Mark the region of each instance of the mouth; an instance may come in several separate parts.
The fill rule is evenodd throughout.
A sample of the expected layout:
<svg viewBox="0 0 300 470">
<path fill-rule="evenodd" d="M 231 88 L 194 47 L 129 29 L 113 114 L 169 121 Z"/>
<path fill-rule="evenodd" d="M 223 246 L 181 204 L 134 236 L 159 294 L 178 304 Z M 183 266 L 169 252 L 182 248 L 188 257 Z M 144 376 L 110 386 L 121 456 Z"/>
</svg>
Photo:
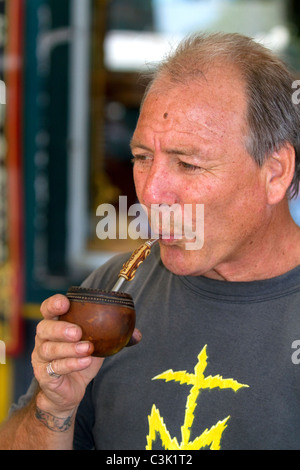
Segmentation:
<svg viewBox="0 0 300 470">
<path fill-rule="evenodd" d="M 183 239 L 182 235 L 176 234 L 163 233 L 159 233 L 158 235 L 159 241 L 163 244 L 169 245 L 170 244 L 179 244 Z"/>
</svg>

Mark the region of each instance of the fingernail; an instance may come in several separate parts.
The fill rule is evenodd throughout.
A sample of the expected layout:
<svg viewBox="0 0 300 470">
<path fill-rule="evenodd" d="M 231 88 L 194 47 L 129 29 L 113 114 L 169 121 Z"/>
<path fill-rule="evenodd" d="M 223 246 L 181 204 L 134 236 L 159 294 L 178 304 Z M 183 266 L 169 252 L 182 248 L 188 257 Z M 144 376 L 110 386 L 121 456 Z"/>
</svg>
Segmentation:
<svg viewBox="0 0 300 470">
<path fill-rule="evenodd" d="M 70 327 L 66 328 L 65 332 L 66 336 L 70 338 L 70 339 L 74 339 L 78 338 L 78 329 L 75 327 Z"/>
<path fill-rule="evenodd" d="M 90 347 L 90 346 L 89 342 L 83 342 L 85 341 L 81 342 L 80 342 L 76 344 L 76 348 L 77 352 L 82 353 L 88 352 L 88 351 Z"/>
<path fill-rule="evenodd" d="M 89 356 L 87 357 L 86 357 L 78 359 L 78 362 L 80 366 L 86 366 L 90 365 L 91 361 L 91 357 Z"/>
</svg>

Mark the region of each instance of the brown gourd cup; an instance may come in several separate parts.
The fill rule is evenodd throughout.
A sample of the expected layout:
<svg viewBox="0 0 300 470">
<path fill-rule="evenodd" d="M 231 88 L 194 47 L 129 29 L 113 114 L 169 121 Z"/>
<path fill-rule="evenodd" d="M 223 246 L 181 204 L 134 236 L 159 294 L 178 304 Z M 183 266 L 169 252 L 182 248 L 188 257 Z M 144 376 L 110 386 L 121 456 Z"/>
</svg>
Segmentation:
<svg viewBox="0 0 300 470">
<path fill-rule="evenodd" d="M 92 355 L 98 357 L 104 357 L 114 355 L 127 345 L 132 335 L 135 325 L 135 321 L 136 317 L 134 303 L 130 294 L 121 292 L 110 292 L 97 289 L 78 287 L 70 287 L 66 295 L 70 302 L 70 308 L 68 312 L 60 317 L 60 320 L 66 321 L 80 326 L 82 330 L 82 341 L 89 341 L 93 343 L 94 347 L 94 351 Z"/>
</svg>

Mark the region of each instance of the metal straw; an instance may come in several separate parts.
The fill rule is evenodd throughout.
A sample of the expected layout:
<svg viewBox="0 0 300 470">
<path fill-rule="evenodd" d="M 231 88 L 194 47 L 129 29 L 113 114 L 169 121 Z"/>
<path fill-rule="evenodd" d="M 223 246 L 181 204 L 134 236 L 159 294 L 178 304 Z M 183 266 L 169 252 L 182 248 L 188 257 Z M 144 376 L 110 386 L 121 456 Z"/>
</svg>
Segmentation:
<svg viewBox="0 0 300 470">
<path fill-rule="evenodd" d="M 134 278 L 136 271 L 139 266 L 145 259 L 150 253 L 152 247 L 159 239 L 150 239 L 143 244 L 133 252 L 131 256 L 127 262 L 123 264 L 123 266 L 118 276 L 118 279 L 111 291 L 118 292 L 125 280 L 130 281 Z"/>
</svg>

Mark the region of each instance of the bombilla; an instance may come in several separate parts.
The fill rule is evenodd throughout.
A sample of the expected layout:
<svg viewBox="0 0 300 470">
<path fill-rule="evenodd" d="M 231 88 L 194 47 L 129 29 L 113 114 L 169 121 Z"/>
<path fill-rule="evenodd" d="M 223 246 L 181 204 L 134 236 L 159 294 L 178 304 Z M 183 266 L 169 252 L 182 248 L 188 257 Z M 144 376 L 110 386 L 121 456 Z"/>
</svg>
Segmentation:
<svg viewBox="0 0 300 470">
<path fill-rule="evenodd" d="M 111 291 L 117 292 L 125 281 L 131 281 L 134 277 L 137 269 L 140 265 L 150 253 L 152 247 L 159 239 L 151 239 L 147 241 L 134 251 L 128 261 L 124 263 L 122 268 L 119 273 L 117 281 Z"/>
</svg>

